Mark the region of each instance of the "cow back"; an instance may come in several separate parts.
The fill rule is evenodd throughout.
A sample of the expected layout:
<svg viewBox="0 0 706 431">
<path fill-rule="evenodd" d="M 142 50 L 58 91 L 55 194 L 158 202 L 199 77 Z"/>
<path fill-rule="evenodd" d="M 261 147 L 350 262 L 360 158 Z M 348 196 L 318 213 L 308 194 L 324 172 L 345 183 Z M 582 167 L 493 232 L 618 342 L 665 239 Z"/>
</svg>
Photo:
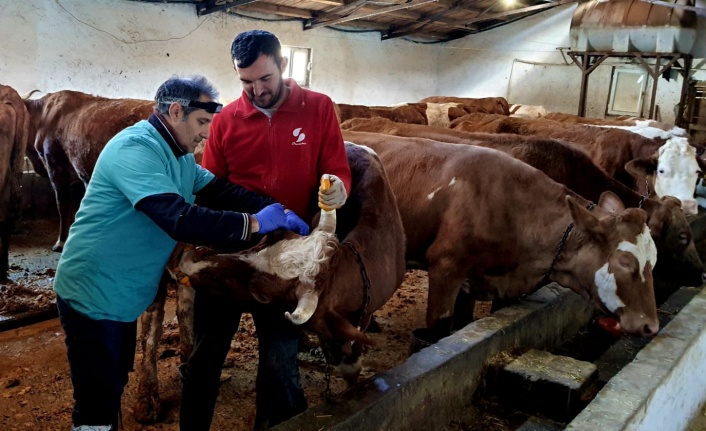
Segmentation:
<svg viewBox="0 0 706 431">
<path fill-rule="evenodd" d="M 98 156 L 109 140 L 119 132 L 141 120 L 147 119 L 153 111 L 154 101 L 131 99 L 111 99 L 78 92 L 65 90 L 47 95 L 43 98 L 43 106 L 37 140 L 38 145 L 45 139 L 52 139 L 61 146 L 69 161 L 80 178 L 86 183 L 90 178 Z"/>
</svg>

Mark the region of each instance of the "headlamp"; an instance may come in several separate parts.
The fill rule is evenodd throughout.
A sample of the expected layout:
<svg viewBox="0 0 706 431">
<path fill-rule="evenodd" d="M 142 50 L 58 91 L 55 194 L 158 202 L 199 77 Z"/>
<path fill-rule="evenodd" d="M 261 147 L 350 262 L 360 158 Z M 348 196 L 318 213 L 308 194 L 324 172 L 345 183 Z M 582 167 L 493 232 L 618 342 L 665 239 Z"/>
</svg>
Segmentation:
<svg viewBox="0 0 706 431">
<path fill-rule="evenodd" d="M 191 100 L 179 98 L 172 98 L 169 97 L 165 98 L 161 98 L 156 102 L 165 104 L 172 103 L 179 103 L 181 106 L 199 109 L 203 109 L 207 112 L 213 114 L 221 112 L 223 105 L 219 103 L 211 101 L 209 102 L 203 102 L 195 100 Z"/>
</svg>

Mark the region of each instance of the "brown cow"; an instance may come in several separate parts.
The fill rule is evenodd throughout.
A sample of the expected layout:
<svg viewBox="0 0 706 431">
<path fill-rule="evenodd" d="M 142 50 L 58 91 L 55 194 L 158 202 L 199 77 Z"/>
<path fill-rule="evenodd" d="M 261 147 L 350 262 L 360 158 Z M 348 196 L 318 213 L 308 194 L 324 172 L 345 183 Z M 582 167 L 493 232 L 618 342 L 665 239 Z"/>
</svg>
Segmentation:
<svg viewBox="0 0 706 431">
<path fill-rule="evenodd" d="M 642 207 L 648 215 L 647 224 L 658 251 L 658 263 L 654 269 L 654 276 L 679 286 L 700 286 L 704 281 L 703 264 L 696 249 L 691 229 L 678 200 L 671 197 L 645 199 L 621 183 L 609 177 L 583 152 L 561 141 L 548 138 L 502 134 L 470 133 L 444 128 L 396 123 L 380 118 L 350 120 L 341 125 L 342 129 L 347 130 L 380 133 L 406 137 L 416 137 L 457 144 L 472 145 L 493 148 L 504 152 L 540 170 L 555 181 L 563 184 L 586 199 L 596 202 L 604 191 L 613 191 L 628 207 Z"/>
<path fill-rule="evenodd" d="M 424 263 L 428 266 L 429 278 L 427 324 L 439 336 L 447 335 L 451 327 L 455 301 L 464 282 L 468 283 L 471 294 L 481 299 L 521 297 L 552 280 L 575 291 L 603 310 L 618 316 L 624 331 L 639 335 L 654 335 L 658 329 L 652 273 L 657 251 L 645 223 L 647 218 L 643 209 L 624 209 L 619 199 L 607 191 L 592 212 L 585 208 L 587 202 L 565 187 L 553 181 L 541 172 L 501 152 L 492 149 L 461 145 L 454 145 L 416 138 L 407 138 L 371 133 L 343 131 L 344 139 L 371 147 L 377 152 L 385 167 L 404 223 L 407 240 L 406 259 Z"/>
<path fill-rule="evenodd" d="M 353 383 L 361 370 L 360 359 L 362 344 L 370 343 L 364 332 L 374 311 L 382 307 L 401 284 L 405 271 L 404 248 L 404 233 L 401 218 L 385 172 L 379 159 L 367 148 L 347 143 L 346 148 L 353 179 L 351 195 L 345 205 L 333 214 L 323 212 L 318 227 L 307 237 L 301 237 L 291 232 L 270 234 L 256 247 L 239 253 L 221 254 L 208 248 L 184 253 L 179 264 L 181 273 L 186 274 L 194 289 L 208 289 L 235 297 L 245 302 L 287 301 L 298 308 L 289 317 L 293 322 L 318 335 L 328 350 L 330 363 L 338 366 L 346 381 Z M 152 306 L 141 318 L 142 330 L 143 362 L 138 365 L 140 380 L 137 416 L 144 421 L 155 420 L 159 407 L 159 398 L 156 373 L 156 348 L 161 332 L 164 302 Z M 332 214 L 335 224 L 331 225 Z"/>
<path fill-rule="evenodd" d="M 460 103 L 407 103 L 394 106 L 380 106 L 372 107 L 360 105 L 335 104 L 335 108 L 337 117 L 340 123 L 355 118 L 385 118 L 396 122 L 414 124 L 425 124 L 439 126 L 448 127 L 452 121 L 475 111 L 467 109 Z"/>
<path fill-rule="evenodd" d="M 693 198 L 700 169 L 697 162 L 695 149 L 689 147 L 686 138 L 674 137 L 667 140 L 667 145 L 673 148 L 668 151 L 663 159 L 659 148 L 666 144 L 662 139 L 649 139 L 628 131 L 610 128 L 599 128 L 575 124 L 564 124 L 542 118 L 533 119 L 481 114 L 470 114 L 452 122 L 451 127 L 457 130 L 472 132 L 503 133 L 543 136 L 559 139 L 573 144 L 587 152 L 594 162 L 602 168 L 612 177 L 641 193 L 673 196 L 681 200 L 682 207 L 687 214 L 697 213 L 697 201 Z"/>
<path fill-rule="evenodd" d="M 397 122 L 417 124 L 427 124 L 426 108 L 426 104 L 407 104 L 389 107 L 387 106 L 372 106 L 339 104 L 335 104 L 334 106 L 339 123 L 352 118 L 361 118 L 382 117 Z"/>
<path fill-rule="evenodd" d="M 25 100 L 25 104 L 30 116 L 30 126 L 29 143 L 35 150 L 45 168 L 54 190 L 60 218 L 59 237 L 52 250 L 61 251 L 74 215 L 70 213 L 70 186 L 72 179 L 76 176 L 86 185 L 90 179 L 98 156 L 110 138 L 123 129 L 143 119 L 147 119 L 153 111 L 154 101 L 130 99 L 110 99 L 74 91 L 65 90 L 45 95 L 37 100 Z M 42 166 L 32 159 L 32 153 L 31 149 L 28 153 L 36 171 Z"/>
<path fill-rule="evenodd" d="M 444 96 L 431 96 L 420 100 L 421 103 L 461 103 L 469 113 L 484 113 L 491 114 L 510 115 L 510 106 L 506 99 L 502 97 L 474 98 L 468 98 Z"/>
<path fill-rule="evenodd" d="M 664 123 L 653 120 L 649 120 L 632 117 L 628 117 L 624 119 L 605 119 L 581 117 L 576 115 L 556 112 L 544 114 L 543 118 L 568 124 L 581 124 L 601 126 L 632 127 L 646 127 L 655 128 L 666 132 L 674 136 L 688 137 L 688 134 L 686 130 L 671 124 Z"/>
<path fill-rule="evenodd" d="M 20 212 L 22 200 L 20 186 L 24 156 L 28 138 L 29 116 L 20 96 L 11 87 L 0 85 L 0 280 L 6 279 L 9 266 L 9 246 L 10 236 L 14 223 Z"/>
</svg>

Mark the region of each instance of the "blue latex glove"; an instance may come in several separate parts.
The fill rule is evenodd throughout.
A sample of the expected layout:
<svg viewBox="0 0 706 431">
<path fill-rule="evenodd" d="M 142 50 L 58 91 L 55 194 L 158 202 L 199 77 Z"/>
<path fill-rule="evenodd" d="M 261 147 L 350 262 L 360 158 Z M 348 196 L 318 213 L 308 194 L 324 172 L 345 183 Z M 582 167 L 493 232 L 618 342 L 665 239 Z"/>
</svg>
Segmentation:
<svg viewBox="0 0 706 431">
<path fill-rule="evenodd" d="M 287 228 L 292 231 L 298 233 L 303 236 L 309 235 L 310 230 L 309 226 L 292 211 L 287 209 L 286 214 L 287 224 Z"/>
<path fill-rule="evenodd" d="M 275 203 L 264 208 L 256 214 L 253 215 L 257 220 L 259 224 L 259 230 L 256 232 L 260 234 L 265 234 L 281 228 L 288 229 L 287 217 L 285 214 L 283 205 L 279 203 Z"/>
</svg>

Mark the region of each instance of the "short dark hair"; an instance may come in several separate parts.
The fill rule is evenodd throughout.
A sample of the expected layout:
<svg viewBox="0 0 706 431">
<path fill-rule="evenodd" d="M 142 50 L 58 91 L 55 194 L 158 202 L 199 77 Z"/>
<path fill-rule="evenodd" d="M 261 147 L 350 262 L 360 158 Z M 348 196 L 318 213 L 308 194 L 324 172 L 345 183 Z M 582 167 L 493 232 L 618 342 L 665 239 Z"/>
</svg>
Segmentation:
<svg viewBox="0 0 706 431">
<path fill-rule="evenodd" d="M 262 53 L 273 58 L 279 68 L 282 62 L 281 45 L 277 37 L 270 32 L 263 30 L 251 30 L 238 34 L 234 39 L 231 48 L 231 54 L 234 64 L 240 68 L 247 68 L 257 60 Z"/>
<path fill-rule="evenodd" d="M 163 115 L 167 115 L 172 102 L 159 102 L 165 99 L 175 99 L 198 100 L 204 94 L 214 101 L 217 101 L 219 94 L 213 85 L 204 77 L 200 75 L 194 75 L 186 77 L 179 77 L 174 75 L 159 87 L 155 96 L 156 106 L 157 111 Z M 200 108 L 195 108 L 183 106 L 185 117 L 195 110 Z"/>
</svg>

